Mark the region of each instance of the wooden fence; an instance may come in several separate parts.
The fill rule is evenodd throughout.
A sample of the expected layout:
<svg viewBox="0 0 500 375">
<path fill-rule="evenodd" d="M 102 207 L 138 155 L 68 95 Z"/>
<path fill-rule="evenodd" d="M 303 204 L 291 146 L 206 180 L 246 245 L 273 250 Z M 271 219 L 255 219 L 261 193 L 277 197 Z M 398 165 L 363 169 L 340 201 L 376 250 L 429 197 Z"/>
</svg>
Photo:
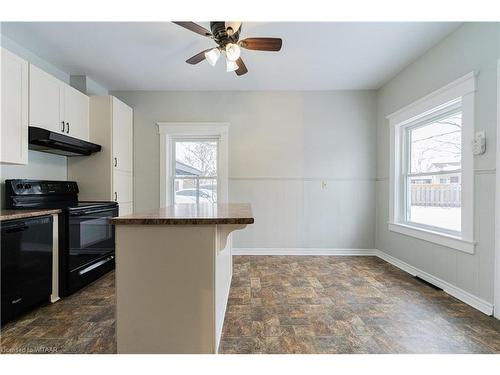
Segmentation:
<svg viewBox="0 0 500 375">
<path fill-rule="evenodd" d="M 447 207 L 461 207 L 461 184 L 411 184 L 411 205 L 422 206 Z"/>
</svg>

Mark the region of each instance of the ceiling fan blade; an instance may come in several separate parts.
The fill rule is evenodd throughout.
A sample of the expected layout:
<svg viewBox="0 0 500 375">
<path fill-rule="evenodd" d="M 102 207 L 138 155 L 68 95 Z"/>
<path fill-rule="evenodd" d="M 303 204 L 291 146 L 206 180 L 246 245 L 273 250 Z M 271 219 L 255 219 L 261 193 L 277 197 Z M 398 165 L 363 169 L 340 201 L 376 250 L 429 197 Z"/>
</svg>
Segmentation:
<svg viewBox="0 0 500 375">
<path fill-rule="evenodd" d="M 189 22 L 173 21 L 172 23 L 176 24 L 200 35 L 209 37 L 213 34 L 209 31 L 203 27 L 193 22 Z"/>
<path fill-rule="evenodd" d="M 185 62 L 193 65 L 197 64 L 205 59 L 205 53 L 211 50 L 213 48 L 202 51 L 188 59 L 187 61 Z"/>
<path fill-rule="evenodd" d="M 243 48 L 251 50 L 272 51 L 279 51 L 282 46 L 282 39 L 278 38 L 247 38 L 239 42 L 239 45 Z"/>
<path fill-rule="evenodd" d="M 248 72 L 248 68 L 247 70 L 246 66 L 241 58 L 240 56 L 236 62 L 237 66 L 238 64 L 238 69 L 234 72 L 239 76 L 246 74 Z"/>
</svg>

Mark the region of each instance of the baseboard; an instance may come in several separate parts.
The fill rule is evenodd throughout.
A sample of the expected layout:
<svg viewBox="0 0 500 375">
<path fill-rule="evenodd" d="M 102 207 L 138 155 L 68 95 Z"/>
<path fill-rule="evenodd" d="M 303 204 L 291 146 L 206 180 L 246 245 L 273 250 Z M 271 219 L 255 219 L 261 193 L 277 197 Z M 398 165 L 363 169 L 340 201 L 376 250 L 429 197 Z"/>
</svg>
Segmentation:
<svg viewBox="0 0 500 375">
<path fill-rule="evenodd" d="M 232 248 L 232 255 L 286 255 L 309 256 L 376 256 L 412 275 L 417 276 L 442 289 L 447 293 L 463 302 L 488 315 L 493 315 L 493 304 L 473 295 L 472 294 L 449 283 L 381 251 L 376 249 L 346 249 L 324 248 Z"/>
<path fill-rule="evenodd" d="M 382 259 L 393 265 L 414 276 L 417 276 L 442 289 L 447 293 L 456 298 L 482 312 L 488 315 L 492 315 L 493 311 L 493 305 L 490 303 L 480 298 L 475 296 L 470 293 L 451 284 L 428 273 L 406 263 L 390 255 L 379 250 L 377 250 L 377 256 Z"/>
<path fill-rule="evenodd" d="M 232 248 L 232 255 L 287 255 L 310 256 L 332 255 L 339 256 L 375 256 L 378 250 L 374 249 L 349 249 L 327 248 Z"/>
</svg>

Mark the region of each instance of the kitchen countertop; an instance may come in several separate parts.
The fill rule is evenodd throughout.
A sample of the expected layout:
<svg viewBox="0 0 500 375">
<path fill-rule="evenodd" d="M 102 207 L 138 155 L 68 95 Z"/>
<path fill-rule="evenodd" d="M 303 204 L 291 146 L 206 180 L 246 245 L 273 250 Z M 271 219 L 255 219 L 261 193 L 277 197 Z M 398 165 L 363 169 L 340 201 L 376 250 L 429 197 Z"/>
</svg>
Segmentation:
<svg viewBox="0 0 500 375">
<path fill-rule="evenodd" d="M 0 210 L 0 221 L 3 221 L 19 219 L 35 217 L 54 214 L 58 214 L 62 211 L 58 209 L 38 209 L 36 210 Z"/>
<path fill-rule="evenodd" d="M 226 224 L 250 224 L 254 223 L 251 207 L 249 204 L 178 204 L 144 212 L 136 213 L 129 215 L 112 218 L 109 223 L 119 225 L 203 225 Z"/>
</svg>

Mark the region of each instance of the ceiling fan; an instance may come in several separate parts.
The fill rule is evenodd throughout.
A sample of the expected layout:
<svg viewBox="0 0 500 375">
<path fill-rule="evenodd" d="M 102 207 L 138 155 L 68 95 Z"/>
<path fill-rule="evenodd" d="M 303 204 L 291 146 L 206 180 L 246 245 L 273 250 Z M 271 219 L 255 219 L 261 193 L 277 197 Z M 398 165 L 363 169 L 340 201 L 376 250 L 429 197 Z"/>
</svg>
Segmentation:
<svg viewBox="0 0 500 375">
<path fill-rule="evenodd" d="M 226 59 L 226 72 L 234 71 L 239 76 L 247 73 L 248 71 L 241 57 L 241 52 L 240 47 L 250 50 L 271 51 L 280 51 L 282 44 L 282 39 L 278 38 L 265 38 L 261 37 L 255 38 L 247 38 L 240 41 L 239 39 L 242 23 L 240 22 L 234 22 L 214 21 L 210 22 L 210 31 L 203 27 L 193 22 L 183 22 L 175 21 L 173 23 L 178 25 L 203 36 L 209 37 L 215 41 L 219 46 L 202 51 L 185 61 L 190 64 L 197 64 L 205 59 L 214 67 L 222 53 Z"/>
</svg>

